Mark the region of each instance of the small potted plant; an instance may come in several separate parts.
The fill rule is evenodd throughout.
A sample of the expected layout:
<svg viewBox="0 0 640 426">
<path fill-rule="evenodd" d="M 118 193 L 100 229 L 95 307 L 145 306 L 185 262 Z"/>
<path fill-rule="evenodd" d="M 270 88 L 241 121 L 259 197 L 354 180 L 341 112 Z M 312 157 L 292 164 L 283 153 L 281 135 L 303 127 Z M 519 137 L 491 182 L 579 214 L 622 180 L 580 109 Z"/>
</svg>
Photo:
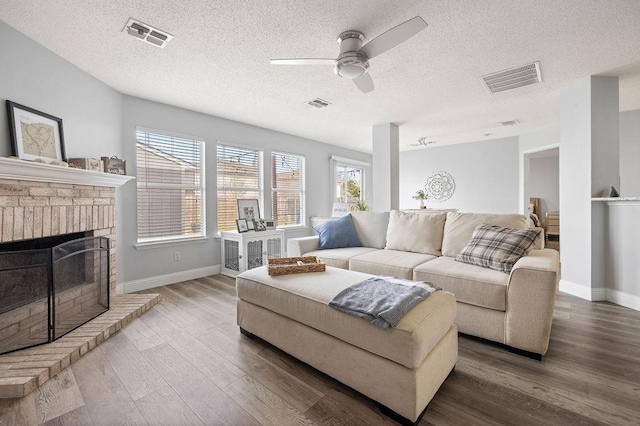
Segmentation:
<svg viewBox="0 0 640 426">
<path fill-rule="evenodd" d="M 424 201 L 428 199 L 428 196 L 424 190 L 421 189 L 417 191 L 413 197 L 415 199 L 420 201 L 420 209 L 425 209 L 426 207 L 424 203 Z"/>
</svg>

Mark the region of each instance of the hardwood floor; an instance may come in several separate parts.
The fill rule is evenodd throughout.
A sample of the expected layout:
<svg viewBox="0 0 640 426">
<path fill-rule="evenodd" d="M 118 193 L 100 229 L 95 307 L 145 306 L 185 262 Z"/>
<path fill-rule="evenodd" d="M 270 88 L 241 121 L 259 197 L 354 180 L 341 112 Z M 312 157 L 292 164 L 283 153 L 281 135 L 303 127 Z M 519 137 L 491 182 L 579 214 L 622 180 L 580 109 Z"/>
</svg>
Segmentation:
<svg viewBox="0 0 640 426">
<path fill-rule="evenodd" d="M 395 425 L 393 421 L 380 414 L 374 402 L 264 342 L 241 335 L 235 323 L 235 281 L 220 275 L 152 289 L 163 296 L 161 303 L 123 329 L 27 397 L 16 400 L 0 400 L 0 425 L 145 425 L 231 424 L 240 425 Z M 549 352 L 541 362 L 510 353 L 503 347 L 464 336 L 459 337 L 460 356 L 455 370 L 433 399 L 420 425 L 556 424 L 581 425 L 610 424 L 623 425 L 640 424 L 640 313 L 608 303 L 593 303 L 560 293 L 557 300 Z"/>
</svg>

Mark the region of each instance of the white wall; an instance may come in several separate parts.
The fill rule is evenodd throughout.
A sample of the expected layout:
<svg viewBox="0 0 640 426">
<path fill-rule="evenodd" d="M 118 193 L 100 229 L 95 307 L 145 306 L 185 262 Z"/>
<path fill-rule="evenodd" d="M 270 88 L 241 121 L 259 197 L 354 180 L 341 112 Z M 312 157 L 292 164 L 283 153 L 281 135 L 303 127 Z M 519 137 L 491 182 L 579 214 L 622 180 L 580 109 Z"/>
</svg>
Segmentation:
<svg viewBox="0 0 640 426">
<path fill-rule="evenodd" d="M 122 156 L 121 131 L 121 119 L 122 95 L 106 85 L 4 23 L 0 21 L 0 126 L 0 156 L 5 157 L 11 155 L 11 149 L 5 100 L 9 100 L 63 119 L 63 129 L 67 157 L 81 157 Z"/>
<path fill-rule="evenodd" d="M 205 138 L 207 236 L 215 236 L 216 230 L 216 143 L 221 142 L 258 148 L 264 150 L 265 163 L 268 164 L 271 150 L 275 150 L 304 155 L 306 170 L 306 217 L 331 215 L 331 194 L 330 157 L 334 155 L 371 164 L 371 155 L 253 126 L 129 96 L 123 96 L 123 123 L 121 137 L 124 143 L 124 157 L 127 161 L 128 174 L 135 175 L 135 127 L 139 126 Z M 202 243 L 142 250 L 136 250 L 136 198 L 135 183 L 122 188 L 123 209 L 119 210 L 118 225 L 122 234 L 118 247 L 118 262 L 124 281 L 129 281 L 217 265 L 221 262 L 220 242 L 214 238 Z M 365 199 L 371 199 L 371 170 L 365 170 Z M 268 170 L 265 170 L 265 205 L 270 206 L 270 186 Z M 310 230 L 306 228 L 286 231 L 286 238 L 307 235 Z M 181 251 L 181 260 L 177 262 L 172 259 L 175 251 Z M 261 205 L 261 211 L 270 210 Z"/>
<path fill-rule="evenodd" d="M 519 146 L 517 137 L 507 138 L 400 152 L 400 209 L 418 208 L 419 202 L 411 198 L 418 189 L 423 189 L 427 179 L 433 172 L 444 171 L 450 174 L 455 180 L 456 188 L 453 197 L 443 203 L 427 202 L 427 207 L 438 208 L 456 208 L 464 212 L 507 213 L 519 212 L 518 191 L 519 178 L 518 165 Z"/>
<path fill-rule="evenodd" d="M 621 196 L 630 197 L 636 197 L 640 195 L 640 110 L 620 112 L 620 186 L 619 191 Z"/>
<path fill-rule="evenodd" d="M 556 155 L 529 159 L 529 180 L 528 191 L 529 197 L 538 197 L 540 200 L 539 204 L 540 210 L 537 215 L 546 227 L 546 220 L 545 213 L 548 211 L 559 211 L 559 158 L 557 154 L 558 149 L 554 149 Z"/>
</svg>

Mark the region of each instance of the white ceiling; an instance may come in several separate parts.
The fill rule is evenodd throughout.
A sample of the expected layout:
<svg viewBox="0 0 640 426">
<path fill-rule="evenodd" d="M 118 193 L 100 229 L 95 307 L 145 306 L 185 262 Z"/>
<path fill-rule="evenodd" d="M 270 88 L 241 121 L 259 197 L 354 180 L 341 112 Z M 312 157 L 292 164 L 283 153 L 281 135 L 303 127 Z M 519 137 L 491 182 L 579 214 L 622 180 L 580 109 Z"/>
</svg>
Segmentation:
<svg viewBox="0 0 640 426">
<path fill-rule="evenodd" d="M 73 0 L 1 0 L 0 19 L 122 93 L 132 95 L 370 153 L 372 125 L 389 122 L 400 124 L 400 150 L 412 149 L 420 137 L 439 141 L 438 145 L 518 135 L 559 121 L 559 92 L 562 87 L 593 74 L 620 76 L 620 110 L 640 109 L 640 0 L 433 0 L 427 1 L 345 0 L 186 0 L 121 0 L 99 1 Z M 423 16 L 429 27 L 395 49 L 371 60 L 371 72 L 376 90 L 364 95 L 351 82 L 334 75 L 331 67 L 271 66 L 269 58 L 338 56 L 337 35 L 347 29 L 361 30 L 368 40 L 417 15 Z M 479 76 L 540 60 L 543 83 L 493 95 L 484 86 Z M 172 34 L 175 39 L 164 49 L 155 48 L 121 32 L 130 16 Z M 319 96 L 333 104 L 323 110 L 308 106 L 305 102 Z M 502 127 L 498 122 L 519 119 L 518 126 Z"/>
</svg>

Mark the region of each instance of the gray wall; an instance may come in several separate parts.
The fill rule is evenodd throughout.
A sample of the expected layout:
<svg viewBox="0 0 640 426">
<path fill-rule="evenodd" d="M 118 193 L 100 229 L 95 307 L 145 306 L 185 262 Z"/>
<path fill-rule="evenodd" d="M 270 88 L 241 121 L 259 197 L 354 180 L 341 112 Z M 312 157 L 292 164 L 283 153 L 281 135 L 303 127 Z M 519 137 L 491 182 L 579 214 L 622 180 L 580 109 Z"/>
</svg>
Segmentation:
<svg viewBox="0 0 640 426">
<path fill-rule="evenodd" d="M 620 112 L 620 186 L 619 191 L 621 196 L 630 197 L 635 197 L 640 196 L 640 110 Z"/>
<path fill-rule="evenodd" d="M 465 212 L 504 213 L 517 213 L 519 209 L 518 195 L 519 175 L 519 146 L 517 137 L 507 138 L 401 152 L 400 157 L 400 209 L 418 209 L 419 202 L 412 198 L 418 189 L 423 189 L 427 179 L 433 172 L 444 171 L 450 174 L 455 180 L 456 188 L 453 197 L 443 203 L 427 202 L 427 207 L 436 208 L 455 208 Z"/>
<path fill-rule="evenodd" d="M 207 142 L 207 235 L 212 236 L 216 233 L 215 158 L 215 144 L 218 140 L 252 146 L 265 150 L 267 159 L 272 149 L 301 154 L 306 157 L 307 178 L 306 183 L 306 216 L 316 215 L 323 216 L 331 214 L 330 173 L 329 157 L 333 155 L 371 163 L 371 155 L 276 132 L 123 95 L 23 35 L 0 21 L 0 133 L 0 157 L 12 155 L 4 100 L 8 99 L 63 119 L 67 157 L 96 157 L 116 155 L 127 160 L 127 174 L 135 176 L 135 125 L 204 137 Z M 129 182 L 117 191 L 118 215 L 118 283 L 220 264 L 220 243 L 213 237 L 205 243 L 158 249 L 136 250 L 136 199 L 135 182 Z M 365 199 L 371 199 L 371 170 L 365 170 Z M 308 235 L 308 227 L 287 233 L 287 236 Z M 181 251 L 181 261 L 173 261 L 173 251 Z"/>
<path fill-rule="evenodd" d="M 528 192 L 530 197 L 538 197 L 540 200 L 539 205 L 540 209 L 538 215 L 543 224 L 546 226 L 545 212 L 550 211 L 559 211 L 559 158 L 557 154 L 558 149 L 554 149 L 556 155 L 530 159 L 529 170 L 529 179 Z"/>
<path fill-rule="evenodd" d="M 253 126 L 129 96 L 124 96 L 122 113 L 123 117 L 122 138 L 124 145 L 124 157 L 127 161 L 128 174 L 135 175 L 135 127 L 139 126 L 199 137 L 205 140 L 207 235 L 213 237 L 216 232 L 216 143 L 220 142 L 258 148 L 264 151 L 265 165 L 269 161 L 271 149 L 304 155 L 306 170 L 306 216 L 326 216 L 331 214 L 330 156 L 334 155 L 371 164 L 371 155 Z M 136 250 L 136 197 L 135 184 L 128 185 L 121 189 L 123 209 L 118 219 L 118 225 L 122 235 L 118 249 L 118 259 L 124 282 L 128 281 L 221 264 L 220 242 L 212 237 L 207 242 L 142 250 Z M 270 193 L 269 168 L 265 166 L 265 205 L 270 206 Z M 365 170 L 365 199 L 371 199 L 371 170 Z M 286 238 L 308 235 L 309 227 L 286 231 Z M 181 260 L 177 262 L 172 259 L 175 251 L 181 251 Z M 261 204 L 261 211 L 265 210 Z"/>
<path fill-rule="evenodd" d="M 5 157 L 11 155 L 11 148 L 5 102 L 7 99 L 57 117 L 62 118 L 66 151 L 67 157 L 81 157 L 122 156 L 121 131 L 121 121 L 122 95 L 106 85 L 4 23 L 0 21 L 0 115 L 0 156 Z"/>
</svg>

